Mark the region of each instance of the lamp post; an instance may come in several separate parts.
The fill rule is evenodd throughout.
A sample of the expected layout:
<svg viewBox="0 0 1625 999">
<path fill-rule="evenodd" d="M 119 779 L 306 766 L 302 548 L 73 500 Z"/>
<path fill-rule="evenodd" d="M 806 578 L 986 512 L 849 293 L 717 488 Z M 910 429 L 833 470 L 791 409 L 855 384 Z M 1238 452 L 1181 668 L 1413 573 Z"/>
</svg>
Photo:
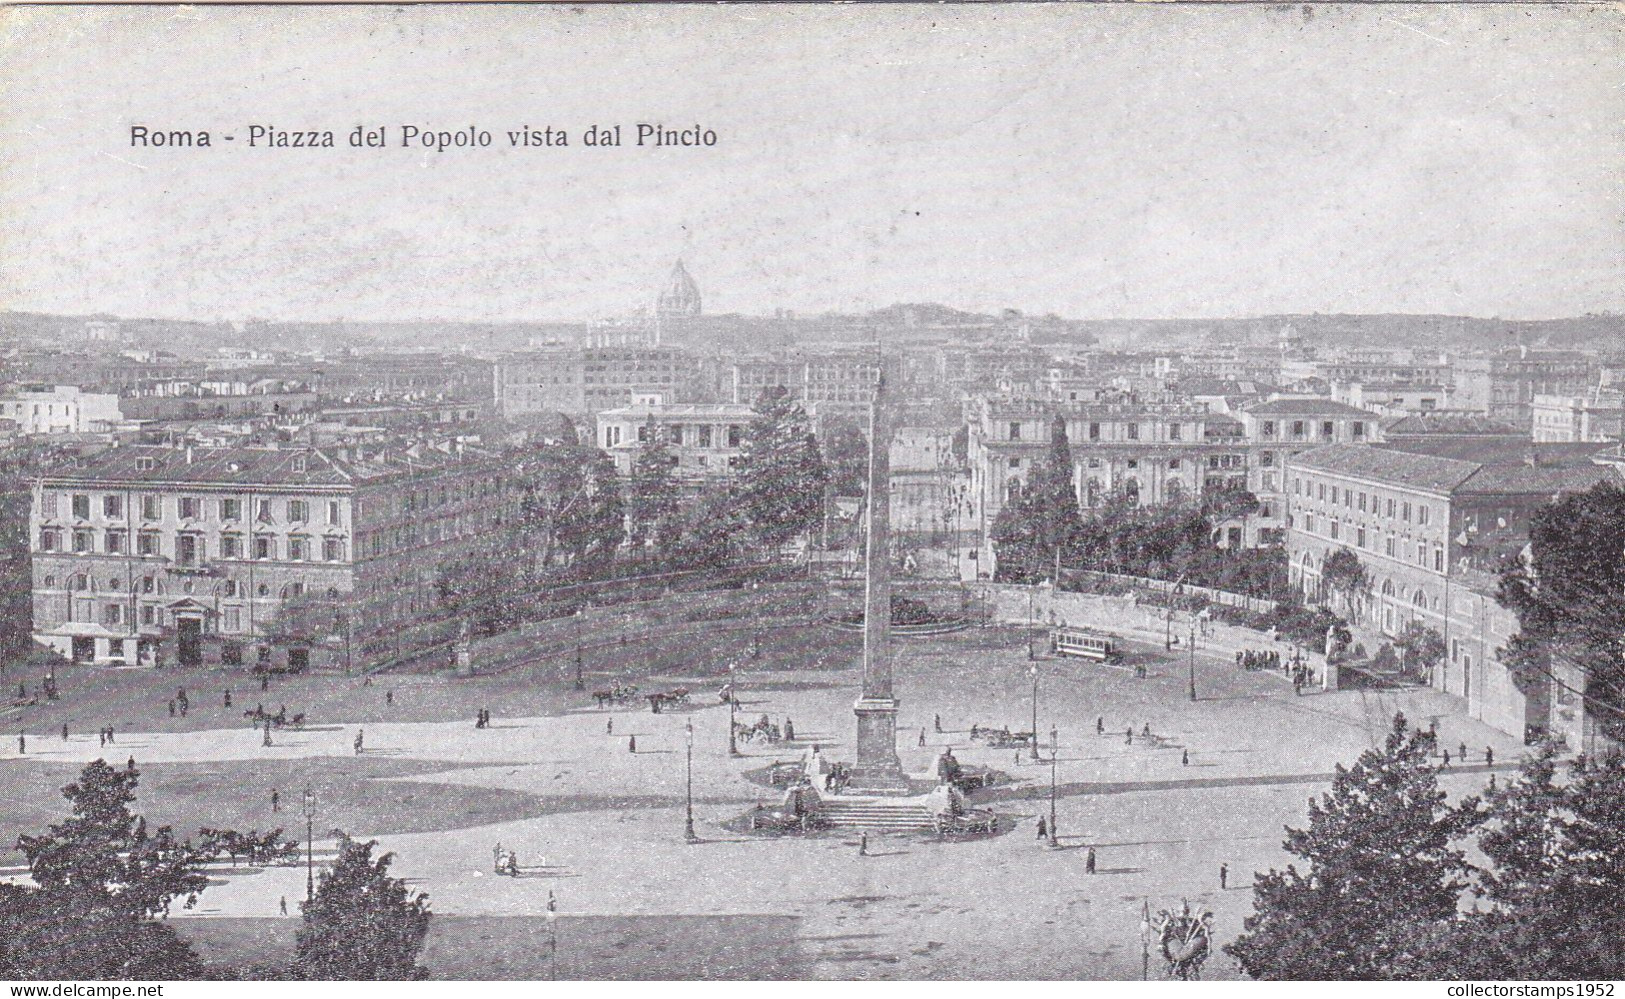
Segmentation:
<svg viewBox="0 0 1625 999">
<path fill-rule="evenodd" d="M 1059 847 L 1056 828 L 1057 778 L 1057 768 L 1058 756 L 1056 749 L 1053 728 L 1052 730 L 1051 782 L 1049 825 L 1049 847 L 1054 848 Z"/>
<path fill-rule="evenodd" d="M 728 696 L 730 713 L 729 718 L 729 757 L 741 757 L 737 747 L 736 726 L 735 721 L 738 706 L 737 689 L 737 677 L 734 664 L 730 663 L 728 667 L 729 673 Z"/>
<path fill-rule="evenodd" d="M 1195 683 L 1195 658 L 1196 624 L 1194 616 L 1190 624 L 1189 643 L 1189 700 L 1195 702 L 1197 698 Z"/>
<path fill-rule="evenodd" d="M 1036 659 L 1034 645 L 1033 630 L 1035 626 L 1034 595 L 1034 588 L 1037 584 L 1029 584 L 1029 621 L 1027 641 L 1028 660 L 1032 661 Z M 1036 737 L 1036 725 L 1035 727 L 1035 739 Z"/>
<path fill-rule="evenodd" d="M 316 798 L 312 789 L 306 788 L 302 797 L 302 812 L 307 822 L 307 902 L 313 901 L 314 896 L 313 851 L 313 821 L 316 810 Z"/>
<path fill-rule="evenodd" d="M 551 979 L 557 980 L 557 959 L 556 902 L 553 893 L 550 889 L 545 914 L 546 922 L 549 930 L 550 942 L 549 967 Z"/>
<path fill-rule="evenodd" d="M 1037 719 L 1038 715 L 1038 686 L 1039 672 L 1036 663 L 1028 668 L 1032 681 L 1032 740 L 1030 744 L 1032 760 L 1036 761 L 1040 760 L 1038 745 L 1039 740 Z"/>
<path fill-rule="evenodd" d="M 688 843 L 694 843 L 698 841 L 694 826 L 692 784 L 692 756 L 694 735 L 692 722 L 688 721 L 685 725 L 686 763 L 686 811 L 684 837 Z"/>
<path fill-rule="evenodd" d="M 582 632 L 581 615 L 584 609 L 579 609 L 574 616 L 575 646 L 575 678 L 574 682 L 575 690 L 584 691 Z"/>
</svg>

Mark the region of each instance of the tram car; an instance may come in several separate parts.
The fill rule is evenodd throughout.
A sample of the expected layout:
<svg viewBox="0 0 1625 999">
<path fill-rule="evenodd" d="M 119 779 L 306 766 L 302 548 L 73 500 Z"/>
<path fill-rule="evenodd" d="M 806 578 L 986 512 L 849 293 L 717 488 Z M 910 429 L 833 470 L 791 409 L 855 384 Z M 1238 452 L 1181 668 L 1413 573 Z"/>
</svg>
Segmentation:
<svg viewBox="0 0 1625 999">
<path fill-rule="evenodd" d="M 1123 658 L 1123 644 L 1121 639 L 1115 635 L 1086 628 L 1063 627 L 1052 629 L 1050 640 L 1050 651 L 1055 654 L 1083 658 L 1104 663 L 1117 663 Z"/>
</svg>

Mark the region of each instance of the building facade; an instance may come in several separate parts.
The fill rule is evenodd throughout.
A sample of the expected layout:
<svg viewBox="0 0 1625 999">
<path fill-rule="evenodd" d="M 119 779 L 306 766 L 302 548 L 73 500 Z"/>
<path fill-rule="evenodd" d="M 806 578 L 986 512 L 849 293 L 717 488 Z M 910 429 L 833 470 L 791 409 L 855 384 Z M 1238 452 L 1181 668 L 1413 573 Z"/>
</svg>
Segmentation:
<svg viewBox="0 0 1625 999">
<path fill-rule="evenodd" d="M 14 420 L 21 435 L 106 432 L 123 419 L 118 395 L 84 392 L 74 385 L 58 385 L 49 388 L 35 387 L 12 392 L 0 398 L 0 418 Z"/>
<path fill-rule="evenodd" d="M 486 455 L 432 449 L 364 455 L 301 449 L 113 447 L 41 478 L 34 486 L 32 524 L 34 637 L 77 662 L 255 665 L 283 668 L 359 663 L 372 640 L 408 626 L 433 609 L 440 569 L 466 558 L 474 546 L 511 521 L 517 494 L 501 463 Z M 323 626 L 308 642 L 281 645 L 270 642 L 290 604 Z"/>
</svg>

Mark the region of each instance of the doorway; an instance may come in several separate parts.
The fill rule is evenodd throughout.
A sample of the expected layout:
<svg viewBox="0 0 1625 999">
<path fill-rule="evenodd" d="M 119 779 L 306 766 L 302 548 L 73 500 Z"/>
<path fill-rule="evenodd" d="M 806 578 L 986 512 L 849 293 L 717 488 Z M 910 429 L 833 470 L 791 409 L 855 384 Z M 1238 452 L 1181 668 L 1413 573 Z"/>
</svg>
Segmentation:
<svg viewBox="0 0 1625 999">
<path fill-rule="evenodd" d="M 198 617 L 183 617 L 176 618 L 177 640 L 177 657 L 180 664 L 185 667 L 195 667 L 202 664 L 202 621 Z"/>
<path fill-rule="evenodd" d="M 76 637 L 72 637 L 72 661 L 76 663 L 89 663 L 94 660 L 95 652 L 95 639 L 91 637 Z"/>
</svg>

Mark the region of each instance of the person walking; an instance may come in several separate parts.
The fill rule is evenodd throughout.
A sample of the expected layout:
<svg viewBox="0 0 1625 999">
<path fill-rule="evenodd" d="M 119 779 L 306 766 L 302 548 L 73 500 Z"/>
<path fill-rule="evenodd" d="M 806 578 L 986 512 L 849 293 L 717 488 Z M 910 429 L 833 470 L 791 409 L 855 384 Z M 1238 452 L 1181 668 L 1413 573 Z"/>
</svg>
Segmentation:
<svg viewBox="0 0 1625 999">
<path fill-rule="evenodd" d="M 1097 735 L 1103 735 L 1104 731 L 1103 716 L 1098 716 L 1097 719 L 1097 726 L 1096 724 Z"/>
<path fill-rule="evenodd" d="M 1494 763 L 1494 756 L 1493 747 L 1489 746 L 1486 746 L 1485 751 L 1485 763 L 1487 767 L 1493 767 Z"/>
<path fill-rule="evenodd" d="M 1038 820 L 1036 839 L 1041 840 L 1047 839 L 1048 834 L 1048 827 L 1044 817 L 1040 816 Z"/>
<path fill-rule="evenodd" d="M 1141 735 L 1145 738 L 1151 738 L 1151 729 L 1148 722 L 1144 724 Z"/>
<path fill-rule="evenodd" d="M 1227 889 L 1227 882 L 1228 868 L 1226 863 L 1221 863 L 1219 869 L 1219 882 L 1221 890 Z"/>
<path fill-rule="evenodd" d="M 112 744 L 116 743 L 114 727 L 110 725 L 107 729 L 107 743 Z"/>
<path fill-rule="evenodd" d="M 1088 848 L 1085 861 L 1086 873 L 1093 876 L 1096 872 L 1096 852 L 1093 846 Z"/>
<path fill-rule="evenodd" d="M 99 729 L 99 744 L 101 748 L 105 748 L 107 740 L 106 728 Z"/>
<path fill-rule="evenodd" d="M 636 754 L 637 751 L 635 734 L 629 736 L 628 745 L 628 749 L 629 753 Z"/>
<path fill-rule="evenodd" d="M 168 713 L 171 718 L 176 717 L 176 701 L 172 699 L 168 703 Z"/>
<path fill-rule="evenodd" d="M 1125 745 L 1132 745 L 1133 743 L 1134 733 L 1131 725 L 1126 730 L 1126 738 Z"/>
<path fill-rule="evenodd" d="M 62 741 L 68 741 L 69 737 L 69 729 L 68 724 L 64 721 L 61 731 Z"/>
<path fill-rule="evenodd" d="M 280 797 L 278 789 L 272 789 L 270 797 L 271 805 L 273 813 L 278 812 L 280 807 Z"/>
<path fill-rule="evenodd" d="M 362 755 L 364 748 L 364 730 L 359 728 L 354 741 L 354 749 L 356 755 Z M 269 733 L 269 725 L 266 732 Z"/>
<path fill-rule="evenodd" d="M 285 917 L 288 913 L 287 901 L 286 896 L 281 896 L 279 903 L 280 914 Z"/>
<path fill-rule="evenodd" d="M 127 760 L 127 770 L 133 772 L 136 770 L 136 762 L 132 753 Z"/>
<path fill-rule="evenodd" d="M 867 856 L 867 832 L 860 832 L 859 848 L 858 852 L 859 856 Z"/>
<path fill-rule="evenodd" d="M 1465 765 L 1468 759 L 1468 751 L 1465 741 L 1462 741 L 1459 746 L 1459 759 L 1461 763 Z"/>
<path fill-rule="evenodd" d="M 1182 766 L 1189 766 L 1190 761 L 1189 758 L 1188 750 L 1182 750 Z"/>
<path fill-rule="evenodd" d="M 24 733 L 19 733 L 18 738 L 18 749 L 19 755 L 26 755 L 26 737 Z"/>
<path fill-rule="evenodd" d="M 1451 755 L 1447 749 L 1443 751 L 1443 767 L 1448 768 L 1451 764 Z"/>
<path fill-rule="evenodd" d="M 393 689 L 386 691 L 386 706 L 392 706 L 394 701 L 394 694 Z"/>
<path fill-rule="evenodd" d="M 606 720 L 606 735 L 613 735 L 613 719 L 612 717 Z"/>
<path fill-rule="evenodd" d="M 920 729 L 918 740 L 918 746 L 922 748 L 926 746 L 926 735 L 924 727 Z"/>
<path fill-rule="evenodd" d="M 230 689 L 226 689 L 223 694 L 223 708 L 228 709 L 232 708 L 232 693 Z"/>
<path fill-rule="evenodd" d="M 934 714 L 934 719 L 933 726 L 935 732 L 940 734 L 942 731 L 940 714 Z"/>
</svg>

